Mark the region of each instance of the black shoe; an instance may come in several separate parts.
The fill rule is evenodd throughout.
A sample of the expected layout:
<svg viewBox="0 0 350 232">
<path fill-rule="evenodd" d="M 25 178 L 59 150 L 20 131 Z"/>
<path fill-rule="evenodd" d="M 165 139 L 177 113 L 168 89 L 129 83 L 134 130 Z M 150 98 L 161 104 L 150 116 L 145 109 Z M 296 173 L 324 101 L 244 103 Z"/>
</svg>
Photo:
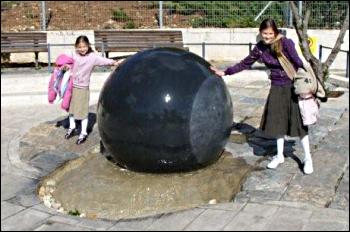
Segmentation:
<svg viewBox="0 0 350 232">
<path fill-rule="evenodd" d="M 65 139 L 69 139 L 75 135 L 76 135 L 76 128 L 70 129 L 72 128 L 69 128 L 66 133 L 65 135 Z"/>
<path fill-rule="evenodd" d="M 78 140 L 76 142 L 77 145 L 84 143 L 87 139 L 88 135 L 86 134 L 87 135 L 83 134 L 80 134 Z"/>
</svg>

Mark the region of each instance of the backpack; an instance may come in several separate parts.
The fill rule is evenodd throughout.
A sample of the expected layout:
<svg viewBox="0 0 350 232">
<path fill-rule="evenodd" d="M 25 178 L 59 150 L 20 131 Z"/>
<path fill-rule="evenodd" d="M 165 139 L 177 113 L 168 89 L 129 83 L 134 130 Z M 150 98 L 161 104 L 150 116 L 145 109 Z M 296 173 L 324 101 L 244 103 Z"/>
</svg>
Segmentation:
<svg viewBox="0 0 350 232">
<path fill-rule="evenodd" d="M 324 88 L 314 73 L 314 72 L 310 65 L 306 63 L 303 63 L 304 69 L 299 69 L 294 78 L 294 85 L 295 93 L 298 95 L 304 94 L 311 93 L 317 98 L 323 99 L 326 98 L 326 93 Z"/>
<path fill-rule="evenodd" d="M 297 73 L 295 70 L 291 62 L 282 54 L 281 56 L 278 56 L 278 60 L 290 79 L 293 81 L 294 91 L 298 96 L 298 102 L 299 108 L 303 123 L 304 126 L 315 124 L 319 117 L 319 109 L 320 105 L 316 98 L 319 98 L 323 100 L 327 99 L 325 90 L 323 86 L 318 79 L 309 64 L 303 63 L 303 69 L 299 68 Z"/>
</svg>

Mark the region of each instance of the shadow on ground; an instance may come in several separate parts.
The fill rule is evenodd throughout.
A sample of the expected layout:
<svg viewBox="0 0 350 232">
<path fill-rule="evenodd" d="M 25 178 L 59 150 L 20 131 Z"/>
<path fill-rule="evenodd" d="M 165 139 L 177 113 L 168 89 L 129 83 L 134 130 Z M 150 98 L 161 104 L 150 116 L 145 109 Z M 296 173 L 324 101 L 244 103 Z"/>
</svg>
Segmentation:
<svg viewBox="0 0 350 232">
<path fill-rule="evenodd" d="M 253 154 L 257 156 L 266 156 L 271 157 L 275 155 L 277 151 L 276 139 L 272 137 L 265 135 L 263 131 L 250 125 L 246 123 L 236 123 L 234 122 L 232 126 L 232 132 L 236 131 L 240 133 L 245 136 L 245 139 L 249 146 L 253 148 Z M 296 144 L 296 140 L 285 140 L 284 145 L 284 153 L 285 157 L 288 157 L 294 160 L 298 165 L 300 170 L 303 170 L 303 165 L 301 160 L 295 155 L 295 151 L 294 147 Z"/>
<path fill-rule="evenodd" d="M 96 113 L 91 113 L 91 111 L 88 115 L 88 120 L 87 133 L 89 134 L 91 133 L 96 122 Z M 69 118 L 67 115 L 67 117 L 61 120 L 57 121 L 56 126 L 57 127 L 62 127 L 66 129 L 70 128 L 69 127 Z M 77 131 L 80 135 L 81 129 L 81 120 L 75 120 Z"/>
</svg>

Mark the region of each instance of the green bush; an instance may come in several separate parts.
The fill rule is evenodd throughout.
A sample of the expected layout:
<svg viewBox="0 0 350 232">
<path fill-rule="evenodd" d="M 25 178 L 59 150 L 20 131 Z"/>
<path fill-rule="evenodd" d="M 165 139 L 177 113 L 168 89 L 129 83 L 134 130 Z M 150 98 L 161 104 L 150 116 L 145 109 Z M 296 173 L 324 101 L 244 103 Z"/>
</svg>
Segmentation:
<svg viewBox="0 0 350 232">
<path fill-rule="evenodd" d="M 133 29 L 137 28 L 133 20 L 130 20 L 127 22 L 126 23 L 123 27 L 123 29 Z"/>
<path fill-rule="evenodd" d="M 119 8 L 121 9 L 117 9 L 113 11 L 112 19 L 116 21 L 126 21 L 130 20 L 129 16 L 124 12 L 123 8 Z"/>
<path fill-rule="evenodd" d="M 259 14 L 267 2 L 252 1 L 241 4 L 236 3 L 238 2 L 226 1 L 167 1 L 164 5 L 164 9 L 171 9 L 171 14 L 192 15 L 200 16 L 202 17 L 191 18 L 190 21 L 192 27 L 258 27 L 260 22 L 264 18 L 270 17 L 281 23 L 277 26 L 283 26 L 283 15 L 281 15 L 286 6 L 287 2 L 274 2 L 265 12 L 258 21 L 254 21 L 254 17 Z"/>
<path fill-rule="evenodd" d="M 68 215 L 77 216 L 81 215 L 80 214 L 80 212 L 76 209 L 74 210 L 70 210 L 68 213 Z"/>
</svg>

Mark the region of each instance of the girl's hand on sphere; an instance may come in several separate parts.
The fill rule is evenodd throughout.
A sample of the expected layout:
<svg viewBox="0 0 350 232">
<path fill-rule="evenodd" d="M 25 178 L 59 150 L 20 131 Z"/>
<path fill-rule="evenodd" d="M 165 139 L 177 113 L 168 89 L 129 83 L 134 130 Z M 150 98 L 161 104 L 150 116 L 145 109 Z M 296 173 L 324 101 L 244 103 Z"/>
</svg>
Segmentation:
<svg viewBox="0 0 350 232">
<path fill-rule="evenodd" d="M 225 76 L 225 75 L 224 71 L 222 71 L 218 69 L 215 67 L 211 66 L 210 69 L 215 72 L 216 75 L 221 76 L 219 77 Z"/>
</svg>

